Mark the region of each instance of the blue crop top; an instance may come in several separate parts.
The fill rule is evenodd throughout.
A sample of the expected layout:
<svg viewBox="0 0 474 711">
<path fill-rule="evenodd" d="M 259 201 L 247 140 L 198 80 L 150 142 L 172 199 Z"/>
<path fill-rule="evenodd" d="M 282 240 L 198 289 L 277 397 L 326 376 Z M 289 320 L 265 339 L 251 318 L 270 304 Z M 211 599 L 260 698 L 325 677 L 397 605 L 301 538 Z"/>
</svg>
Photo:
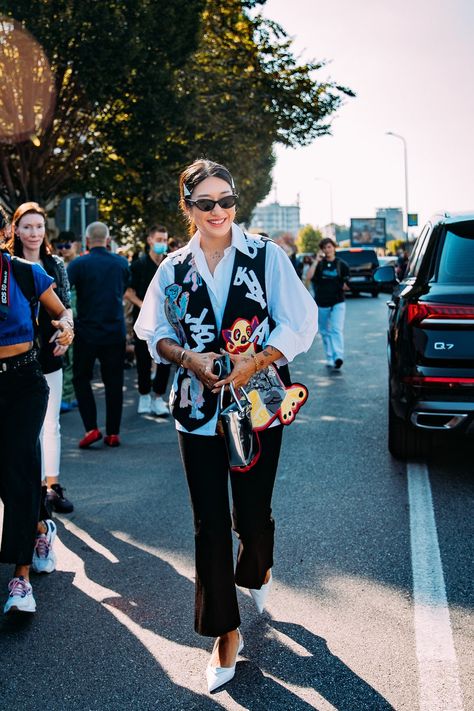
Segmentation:
<svg viewBox="0 0 474 711">
<path fill-rule="evenodd" d="M 27 300 L 16 281 L 12 269 L 10 269 L 10 306 L 8 316 L 4 321 L 0 320 L 0 346 L 3 346 L 26 342 L 34 340 L 34 331 L 31 319 L 31 311 L 30 306 Z M 39 264 L 32 263 L 35 288 L 38 299 L 51 285 L 55 281 L 44 270 Z M 11 259 L 8 255 L 4 255 L 7 259 Z"/>
</svg>

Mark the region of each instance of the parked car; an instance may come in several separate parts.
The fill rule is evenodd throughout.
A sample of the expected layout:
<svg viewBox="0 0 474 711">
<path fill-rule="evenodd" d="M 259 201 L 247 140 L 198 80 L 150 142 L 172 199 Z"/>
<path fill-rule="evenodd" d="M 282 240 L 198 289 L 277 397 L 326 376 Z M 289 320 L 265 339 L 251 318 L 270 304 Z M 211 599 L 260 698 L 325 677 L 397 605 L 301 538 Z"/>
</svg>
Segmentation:
<svg viewBox="0 0 474 711">
<path fill-rule="evenodd" d="M 398 284 L 393 266 L 385 266 L 378 269 L 374 277 L 377 282 L 395 286 L 389 303 L 388 348 L 389 370 L 389 406 L 388 447 L 393 456 L 401 459 L 427 455 L 436 437 L 459 435 L 474 436 L 474 212 L 462 214 L 444 214 L 434 216 L 423 229 L 413 249 L 405 278 Z"/>
<path fill-rule="evenodd" d="M 352 293 L 357 296 L 360 292 L 369 293 L 374 297 L 377 297 L 381 289 L 380 284 L 374 281 L 373 275 L 379 264 L 378 258 L 375 250 L 367 248 L 350 248 L 336 250 L 337 256 L 348 264 L 350 273 L 348 285 Z"/>
</svg>

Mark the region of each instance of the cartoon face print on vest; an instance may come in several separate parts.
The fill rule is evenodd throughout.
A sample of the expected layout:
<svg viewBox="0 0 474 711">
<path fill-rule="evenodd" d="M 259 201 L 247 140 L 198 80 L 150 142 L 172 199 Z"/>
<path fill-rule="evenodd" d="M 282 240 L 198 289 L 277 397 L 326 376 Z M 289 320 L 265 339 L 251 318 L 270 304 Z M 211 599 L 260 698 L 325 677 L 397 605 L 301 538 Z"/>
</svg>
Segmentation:
<svg viewBox="0 0 474 711">
<path fill-rule="evenodd" d="M 180 342 L 183 346 L 187 342 L 185 333 L 180 321 L 185 317 L 189 301 L 189 292 L 182 293 L 182 287 L 177 284 L 172 284 L 165 288 L 165 296 L 164 309 L 166 317 L 178 336 Z"/>
<path fill-rule="evenodd" d="M 226 343 L 226 350 L 230 353 L 234 354 L 239 353 L 244 353 L 249 350 L 256 352 L 255 344 L 250 338 L 259 324 L 258 318 L 254 317 L 251 321 L 241 318 L 235 320 L 231 328 L 222 330 L 222 335 Z"/>
</svg>

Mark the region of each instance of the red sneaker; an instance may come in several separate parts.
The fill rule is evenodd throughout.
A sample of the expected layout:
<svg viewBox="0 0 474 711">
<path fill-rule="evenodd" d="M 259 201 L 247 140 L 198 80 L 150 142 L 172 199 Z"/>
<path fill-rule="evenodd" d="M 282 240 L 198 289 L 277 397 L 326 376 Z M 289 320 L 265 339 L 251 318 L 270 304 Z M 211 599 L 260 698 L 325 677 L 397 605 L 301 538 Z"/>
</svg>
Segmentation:
<svg viewBox="0 0 474 711">
<path fill-rule="evenodd" d="M 119 435 L 106 435 L 104 438 L 104 444 L 110 447 L 117 447 L 121 445 Z"/>
<path fill-rule="evenodd" d="M 83 448 L 82 449 L 90 447 L 93 444 L 101 439 L 102 439 L 102 434 L 99 429 L 93 429 L 86 434 L 79 442 L 79 448 Z"/>
</svg>

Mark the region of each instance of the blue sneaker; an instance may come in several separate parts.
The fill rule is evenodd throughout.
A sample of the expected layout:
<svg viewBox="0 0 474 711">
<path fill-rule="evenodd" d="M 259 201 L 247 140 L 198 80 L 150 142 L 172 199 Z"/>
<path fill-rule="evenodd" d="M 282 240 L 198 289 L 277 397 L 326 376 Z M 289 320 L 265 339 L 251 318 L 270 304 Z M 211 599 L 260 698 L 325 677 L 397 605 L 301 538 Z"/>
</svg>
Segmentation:
<svg viewBox="0 0 474 711">
<path fill-rule="evenodd" d="M 56 524 L 52 520 L 48 519 L 43 521 L 47 528 L 46 534 L 37 534 L 33 553 L 32 568 L 35 573 L 50 573 L 54 571 L 56 566 L 56 556 L 52 548 L 57 530 Z"/>
<path fill-rule="evenodd" d="M 12 578 L 8 585 L 9 595 L 4 606 L 4 613 L 7 614 L 11 612 L 28 612 L 32 613 L 36 611 L 36 603 L 34 598 L 31 584 L 22 576 Z"/>
</svg>

